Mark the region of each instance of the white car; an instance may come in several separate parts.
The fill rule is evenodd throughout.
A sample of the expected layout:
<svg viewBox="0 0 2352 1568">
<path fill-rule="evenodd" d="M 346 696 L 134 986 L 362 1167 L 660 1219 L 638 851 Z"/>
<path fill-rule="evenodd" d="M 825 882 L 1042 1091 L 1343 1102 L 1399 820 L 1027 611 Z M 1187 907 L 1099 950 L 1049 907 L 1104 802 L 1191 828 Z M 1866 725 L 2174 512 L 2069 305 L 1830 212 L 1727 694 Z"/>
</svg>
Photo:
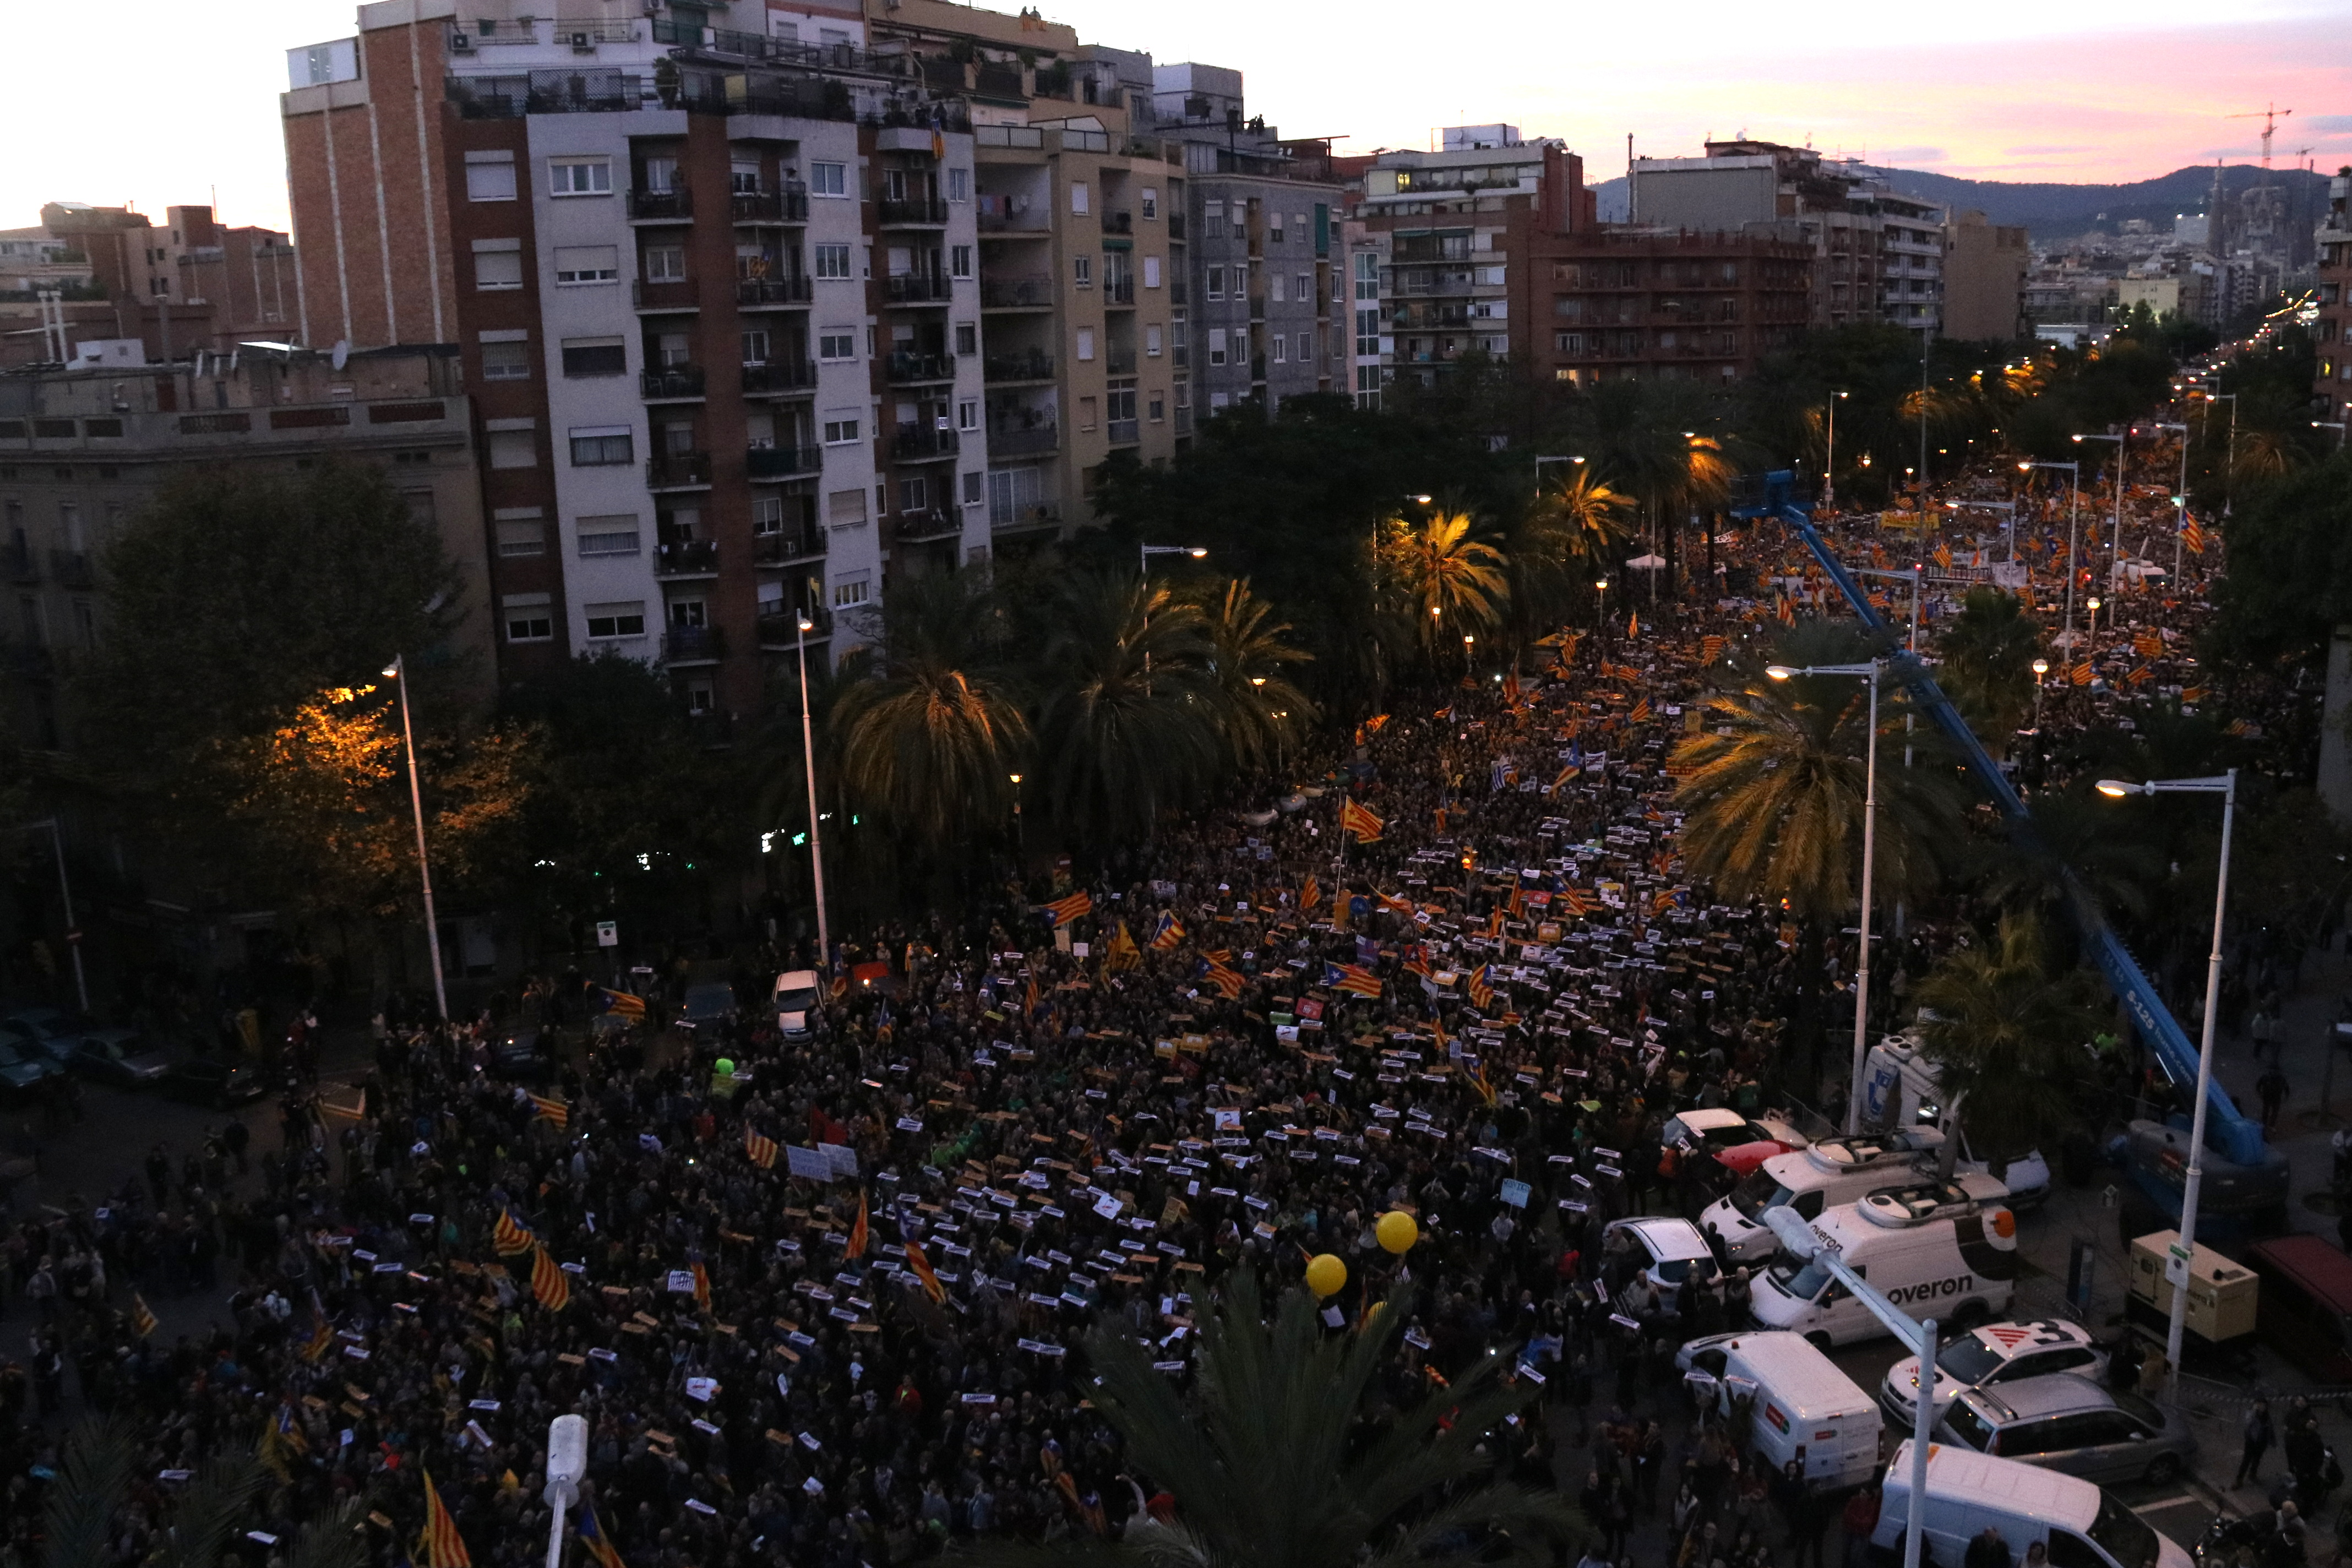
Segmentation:
<svg viewBox="0 0 2352 1568">
<path fill-rule="evenodd" d="M 1808 1140 L 1782 1120 L 1768 1114 L 1751 1120 L 1732 1110 L 1717 1108 L 1685 1110 L 1667 1119 L 1661 1128 L 1661 1142 L 1666 1145 L 1712 1153 L 1759 1142 L 1779 1142 L 1786 1152 L 1806 1148 Z"/>
<path fill-rule="evenodd" d="M 1719 1270 L 1714 1255 L 1696 1226 L 1685 1219 L 1659 1216 L 1621 1218 L 1609 1224 L 1603 1231 L 1603 1255 L 1613 1255 L 1633 1247 L 1646 1260 L 1643 1277 L 1670 1297 L 1687 1277 L 1704 1281 L 1714 1278 Z"/>
<path fill-rule="evenodd" d="M 2004 1321 L 1984 1325 L 1941 1346 L 1937 1358 L 1934 1396 L 1937 1419 L 1961 1393 L 2054 1373 L 2071 1373 L 2096 1380 L 2105 1376 L 2110 1356 L 2084 1328 L 2060 1319 L 2024 1322 Z M 1916 1416 L 1916 1357 L 1905 1357 L 1888 1370 L 1878 1400 L 1892 1423 L 1907 1430 Z"/>
<path fill-rule="evenodd" d="M 817 972 L 804 970 L 781 973 L 774 984 L 773 1000 L 779 1028 L 786 1041 L 796 1041 L 807 1039 L 812 1032 L 812 1016 L 818 1004 L 821 981 Z"/>
</svg>

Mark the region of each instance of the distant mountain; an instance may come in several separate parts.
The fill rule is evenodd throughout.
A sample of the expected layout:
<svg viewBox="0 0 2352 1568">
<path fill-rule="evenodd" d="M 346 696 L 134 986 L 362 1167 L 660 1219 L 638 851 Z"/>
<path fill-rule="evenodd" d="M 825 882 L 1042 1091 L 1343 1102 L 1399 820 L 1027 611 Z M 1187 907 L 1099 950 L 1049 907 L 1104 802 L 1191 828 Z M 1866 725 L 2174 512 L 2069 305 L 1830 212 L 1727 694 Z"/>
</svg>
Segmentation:
<svg viewBox="0 0 2352 1568">
<path fill-rule="evenodd" d="M 2214 172 L 2210 166 L 2187 166 L 2156 178 L 2126 184 L 2014 183 L 1969 180 L 1925 171 L 1874 168 L 1898 191 L 1950 205 L 1956 211 L 1979 210 L 1996 224 L 2027 226 L 2036 239 L 2059 239 L 2095 231 L 2116 232 L 2125 221 L 2140 218 L 2159 233 L 2170 229 L 2176 214 L 2202 215 L 2209 205 Z M 2315 223 L 2326 204 L 2327 176 L 2294 169 L 2273 169 L 2269 179 L 2286 193 L 2290 214 Z M 1594 185 L 1601 221 L 1625 221 L 1627 180 L 1622 176 Z M 2263 173 L 2256 164 L 2233 164 L 2222 170 L 2224 191 L 2230 199 L 2257 185 Z"/>
</svg>

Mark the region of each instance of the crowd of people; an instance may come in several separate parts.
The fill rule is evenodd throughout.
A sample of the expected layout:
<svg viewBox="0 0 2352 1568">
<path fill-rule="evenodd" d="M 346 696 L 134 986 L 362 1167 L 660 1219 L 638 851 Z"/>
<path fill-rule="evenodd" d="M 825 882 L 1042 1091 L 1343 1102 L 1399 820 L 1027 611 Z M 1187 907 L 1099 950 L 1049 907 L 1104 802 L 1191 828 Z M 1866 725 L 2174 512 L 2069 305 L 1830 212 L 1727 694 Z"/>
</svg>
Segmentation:
<svg viewBox="0 0 2352 1568">
<path fill-rule="evenodd" d="M 1819 1551 L 1835 1513 L 1707 1425 L 1672 1448 L 1660 1418 L 1675 1397 L 1675 1346 L 1743 1310 L 1738 1281 L 1661 1293 L 1601 1234 L 1615 1216 L 1704 1200 L 1707 1173 L 1661 1146 L 1664 1119 L 1694 1106 L 1834 1121 L 1844 1068 L 1819 1053 L 1853 953 L 1809 950 L 1776 909 L 1717 902 L 1678 858 L 1672 754 L 1724 654 L 1821 586 L 1777 524 L 1726 546 L 1784 585 L 1769 597 L 1643 614 L 1553 639 L 1543 668 L 1470 675 L 1369 721 L 1276 801 L 1191 818 L 989 922 L 894 925 L 817 957 L 826 993 L 791 1037 L 757 1004 L 737 1023 L 657 1035 L 599 1032 L 580 1047 L 519 1058 L 488 1023 L 383 1031 L 358 1082 L 290 1092 L 254 1191 L 243 1148 L 151 1167 L 98 1203 L 21 1225 L 0 1249 L 33 1330 L 34 1366 L 0 1373 L 6 1544 L 29 1561 L 68 1365 L 89 1406 L 135 1415 L 141 1479 L 115 1551 L 135 1562 L 167 1524 L 171 1493 L 212 1454 L 257 1447 L 277 1479 L 245 1552 L 258 1567 L 331 1503 L 357 1499 L 378 1564 L 416 1557 L 428 1473 L 475 1564 L 522 1566 L 543 1553 L 550 1520 L 539 1489 L 550 1419 L 576 1411 L 590 1422 L 589 1487 L 573 1518 L 632 1568 L 885 1568 L 961 1538 L 1100 1535 L 1214 1500 L 1166 1497 L 1087 1400 L 1089 1332 L 1147 1337 L 1169 1378 L 1189 1378 L 1194 1312 L 1234 1269 L 1287 1289 L 1324 1253 L 1347 1267 L 1326 1319 L 1345 1333 L 1398 1281 L 1413 1290 L 1382 1396 L 1399 1402 L 1507 1346 L 1542 1415 L 1496 1432 L 1499 1466 L 1580 1490 L 1599 1552 L 1621 1563 L 1636 1521 L 1672 1521 L 1675 1568 L 1749 1568 Z M 213 1327 L 156 1331 L 146 1304 L 229 1288 Z M 1916 972 L 1938 949 L 1923 924 L 1878 962 Z M 2193 679 L 2168 637 L 2137 666 L 2176 686 Z M 1403 1212 L 1418 1237 L 1401 1256 L 1381 1246 L 1380 1218 Z M 2054 710 L 2135 689 L 2122 669 L 2110 688 L 2069 684 Z M 1969 576 L 1955 565 L 1933 587 L 1947 611 Z"/>
</svg>

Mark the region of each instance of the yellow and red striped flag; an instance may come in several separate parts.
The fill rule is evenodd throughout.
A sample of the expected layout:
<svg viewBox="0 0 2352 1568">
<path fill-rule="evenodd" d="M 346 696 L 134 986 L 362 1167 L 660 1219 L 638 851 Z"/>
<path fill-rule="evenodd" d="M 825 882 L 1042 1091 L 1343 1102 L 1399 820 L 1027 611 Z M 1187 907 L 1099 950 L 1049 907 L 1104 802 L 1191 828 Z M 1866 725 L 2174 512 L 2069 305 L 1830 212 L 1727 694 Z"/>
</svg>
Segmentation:
<svg viewBox="0 0 2352 1568">
<path fill-rule="evenodd" d="M 1084 889 L 1066 897 L 1042 907 L 1050 917 L 1052 924 L 1056 927 L 1067 924 L 1077 918 L 1091 913 L 1093 906 L 1090 893 Z"/>
<path fill-rule="evenodd" d="M 711 1289 L 707 1267 L 698 1259 L 690 1265 L 694 1285 L 693 1296 L 698 1307 L 705 1311 L 709 1310 L 711 1303 Z"/>
<path fill-rule="evenodd" d="M 2080 687 L 2088 686 L 2093 682 L 2095 673 L 2093 665 L 2086 660 L 2073 667 L 2069 676 L 2074 685 Z"/>
<path fill-rule="evenodd" d="M 1213 956 L 1206 960 L 1206 968 L 1203 978 L 1227 999 L 1237 999 L 1246 984 L 1245 977 L 1232 968 L 1221 958 Z"/>
<path fill-rule="evenodd" d="M 2206 545 L 2206 535 L 2200 525 L 2192 519 L 2185 519 L 2179 530 L 2180 543 L 2191 553 L 2203 554 Z"/>
<path fill-rule="evenodd" d="M 1384 819 L 1361 804 L 1351 798 L 1344 801 L 1341 810 L 1339 826 L 1342 831 L 1352 834 L 1359 843 L 1370 843 L 1380 839 L 1384 826 Z"/>
<path fill-rule="evenodd" d="M 1490 1010 L 1494 999 L 1491 986 L 1488 981 L 1488 965 L 1482 964 L 1469 975 L 1467 985 L 1468 997 L 1473 1006 L 1482 1014 Z"/>
<path fill-rule="evenodd" d="M 1951 571 L 1953 557 L 1948 543 L 1939 542 L 1933 554 L 1933 558 L 1941 569 L 1947 572 Z"/>
<path fill-rule="evenodd" d="M 1643 697 L 1629 715 L 1630 722 L 1640 723 L 1648 721 L 1652 716 L 1652 706 L 1647 697 Z"/>
<path fill-rule="evenodd" d="M 867 1195 L 861 1189 L 857 1215 L 849 1233 L 845 1256 L 849 1261 L 863 1259 L 869 1242 Z M 697 1264 L 698 1296 L 708 1306 L 708 1290 L 707 1275 L 701 1271 L 701 1266 Z"/>
<path fill-rule="evenodd" d="M 560 1310 L 568 1305 L 570 1293 L 567 1276 L 543 1246 L 536 1246 L 530 1282 L 534 1297 L 541 1306 L 552 1310 Z"/>
<path fill-rule="evenodd" d="M 919 1243 L 909 1239 L 905 1245 L 905 1252 L 909 1266 L 934 1303 L 944 1303 L 947 1294 Z"/>
<path fill-rule="evenodd" d="M 1157 927 L 1149 945 L 1156 951 L 1172 950 L 1183 941 L 1186 933 L 1181 922 L 1170 911 L 1161 911 Z"/>
<path fill-rule="evenodd" d="M 2125 677 L 2126 683 L 2136 686 L 2143 684 L 2151 679 L 2151 669 L 2147 664 L 2135 666 Z"/>
<path fill-rule="evenodd" d="M 1591 914 L 1597 906 L 1596 900 L 1589 894 L 1580 889 L 1572 888 L 1563 890 L 1561 900 L 1569 913 L 1574 916 L 1583 916 Z"/>
<path fill-rule="evenodd" d="M 535 1094 L 529 1095 L 535 1107 L 536 1118 L 549 1122 L 561 1130 L 568 1127 L 568 1104 L 562 1100 Z"/>
<path fill-rule="evenodd" d="M 1302 912 L 1311 912 L 1321 905 L 1322 894 L 1318 879 L 1310 873 L 1306 877 L 1299 897 L 1299 908 Z"/>
<path fill-rule="evenodd" d="M 423 1471 L 426 1514 L 424 1531 L 426 1568 L 471 1568 L 470 1557 L 454 1520 L 441 1501 L 428 1471 Z"/>
<path fill-rule="evenodd" d="M 323 1355 L 331 1343 L 333 1336 L 332 1325 L 324 1313 L 314 1310 L 314 1325 L 310 1337 L 299 1352 L 306 1362 L 315 1363 Z"/>
<path fill-rule="evenodd" d="M 1333 964 L 1326 963 L 1325 984 L 1346 993 L 1377 998 L 1383 994 L 1383 983 L 1365 966 L 1355 964 Z"/>
<path fill-rule="evenodd" d="M 2150 631 L 2144 631 L 2135 635 L 2133 638 L 2133 650 L 2143 658 L 2151 658 L 2161 657 L 2164 651 L 2164 646 L 2160 633 Z"/>
<path fill-rule="evenodd" d="M 494 1225 L 492 1240 L 496 1250 L 501 1257 L 516 1257 L 530 1252 L 537 1244 L 533 1232 L 516 1219 L 509 1209 L 502 1208 Z"/>
<path fill-rule="evenodd" d="M 1712 664 L 1720 659 L 1725 650 L 1726 641 L 1722 636 L 1710 634 L 1703 637 L 1701 640 L 1701 661 L 1705 664 Z"/>
<path fill-rule="evenodd" d="M 134 1292 L 132 1300 L 131 1323 L 135 1332 L 142 1339 L 152 1336 L 159 1325 L 159 1321 L 144 1302 L 142 1296 Z"/>
<path fill-rule="evenodd" d="M 1138 969 L 1141 963 L 1140 951 L 1124 920 L 1118 921 L 1116 931 L 1107 949 L 1103 964 L 1104 969 L 1113 973 Z"/>
<path fill-rule="evenodd" d="M 744 1131 L 744 1148 L 747 1158 L 762 1169 L 772 1169 L 777 1154 L 777 1146 L 774 1141 L 761 1135 L 747 1124 Z"/>
</svg>

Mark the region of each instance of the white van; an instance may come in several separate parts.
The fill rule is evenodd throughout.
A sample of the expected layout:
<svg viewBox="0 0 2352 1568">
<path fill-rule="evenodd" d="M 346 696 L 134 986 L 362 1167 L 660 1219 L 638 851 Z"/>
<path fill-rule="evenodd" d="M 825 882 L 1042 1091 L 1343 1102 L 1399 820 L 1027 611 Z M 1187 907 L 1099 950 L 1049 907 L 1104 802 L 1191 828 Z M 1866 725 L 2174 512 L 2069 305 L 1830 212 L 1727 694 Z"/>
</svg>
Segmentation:
<svg viewBox="0 0 2352 1568">
<path fill-rule="evenodd" d="M 1922 1521 L 1923 1546 L 1940 1565 L 1962 1563 L 1969 1543 L 1989 1527 L 1998 1531 L 2007 1550 L 2020 1562 L 2036 1541 L 2044 1543 L 2051 1568 L 2191 1568 L 2192 1558 L 2181 1546 L 2147 1526 L 2132 1511 L 2092 1482 L 2011 1460 L 1972 1453 L 1953 1444 L 1930 1445 Z M 1870 1543 L 1874 1566 L 1901 1562 L 1909 1519 L 1912 1446 L 1908 1439 L 1898 1446 L 1885 1478 L 1879 1520 Z"/>
<path fill-rule="evenodd" d="M 1925 1123 L 1940 1123 L 1945 1111 L 1936 1063 L 1927 1058 L 1916 1035 L 1890 1035 L 1867 1054 L 1864 1078 L 1863 1115 L 1865 1125 L 1910 1128 Z M 2009 1188 L 2011 1207 L 2033 1208 L 2047 1197 L 2053 1181 L 2048 1163 L 2039 1151 L 2030 1151 L 2006 1163 L 2001 1178 Z M 1961 1137 L 1959 1169 L 1986 1169 L 1957 1128 L 1952 1134 Z"/>
<path fill-rule="evenodd" d="M 1795 1333 L 1767 1331 L 1713 1336 L 1686 1346 L 1685 1365 L 1710 1373 L 1717 1380 L 1717 1409 L 1728 1416 L 1737 1395 L 1752 1392 L 1751 1441 L 1775 1475 L 1792 1458 L 1801 1459 L 1807 1484 L 1818 1492 L 1857 1487 L 1870 1480 L 1877 1466 L 1883 1418 L 1868 1394 L 1842 1373 L 1822 1351 Z"/>
<path fill-rule="evenodd" d="M 1988 1321 L 2009 1309 L 2018 1268 L 2014 1215 L 1991 1194 L 1971 1193 L 1969 1184 L 1998 1189 L 1990 1178 L 1977 1177 L 1879 1191 L 1851 1205 L 1832 1209 L 1811 1223 L 1815 1237 L 1895 1305 L 1919 1320 L 1931 1316 L 1956 1329 Z M 1869 1309 L 1837 1283 L 1822 1262 L 1782 1258 L 1750 1281 L 1750 1309 L 1761 1327 L 1798 1332 L 1822 1348 L 1867 1340 L 1888 1332 Z"/>
<path fill-rule="evenodd" d="M 1826 1139 L 1801 1151 L 1775 1156 L 1744 1178 L 1726 1196 L 1704 1210 L 1698 1225 L 1730 1267 L 1769 1258 L 1780 1247 L 1762 1216 L 1769 1209 L 1793 1205 L 1799 1215 L 1811 1222 L 1826 1210 L 1860 1198 L 1874 1188 L 1893 1184 L 1930 1168 L 1943 1143 L 1943 1133 L 1931 1127 L 1916 1127 L 1888 1134 Z"/>
<path fill-rule="evenodd" d="M 817 972 L 803 970 L 781 973 L 775 981 L 773 997 L 779 1028 L 786 1041 L 806 1040 L 812 1033 L 811 1016 L 818 1004 L 821 981 Z"/>
</svg>

